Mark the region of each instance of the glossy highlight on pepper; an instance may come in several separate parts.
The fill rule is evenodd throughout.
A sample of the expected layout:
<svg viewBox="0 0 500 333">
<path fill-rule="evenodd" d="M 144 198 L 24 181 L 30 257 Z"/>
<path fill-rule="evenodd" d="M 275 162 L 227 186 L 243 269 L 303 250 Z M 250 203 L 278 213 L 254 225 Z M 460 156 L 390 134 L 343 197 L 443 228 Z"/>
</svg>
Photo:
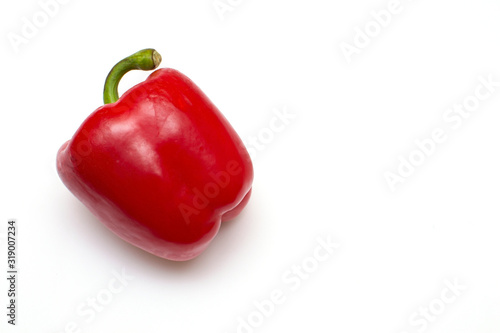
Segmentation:
<svg viewBox="0 0 500 333">
<path fill-rule="evenodd" d="M 132 69 L 151 70 L 157 68 L 162 57 L 153 49 L 145 49 L 122 60 L 113 68 L 107 77 L 104 92 L 105 104 L 93 112 L 82 124 L 71 139 L 62 145 L 57 155 L 57 169 L 60 177 L 68 189 L 109 229 L 124 240 L 159 257 L 177 261 L 189 260 L 199 255 L 205 250 L 216 235 L 222 222 L 236 217 L 246 205 L 250 197 L 253 178 L 253 167 L 247 151 L 237 134 L 223 115 L 200 89 L 188 77 L 173 69 L 157 69 L 143 82 L 135 86 L 119 97 L 117 87 L 122 76 Z"/>
</svg>

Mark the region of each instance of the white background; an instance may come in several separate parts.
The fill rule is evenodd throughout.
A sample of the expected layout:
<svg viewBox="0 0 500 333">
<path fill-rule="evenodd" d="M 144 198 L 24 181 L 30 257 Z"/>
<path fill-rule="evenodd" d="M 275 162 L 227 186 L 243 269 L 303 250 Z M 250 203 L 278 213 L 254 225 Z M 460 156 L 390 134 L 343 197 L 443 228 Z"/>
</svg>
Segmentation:
<svg viewBox="0 0 500 333">
<path fill-rule="evenodd" d="M 0 7 L 1 37 L 0 202 L 1 332 L 245 332 L 455 332 L 497 333 L 500 329 L 499 211 L 500 189 L 500 86 L 496 86 L 461 123 L 444 118 L 449 109 L 466 101 L 473 103 L 476 90 L 487 93 L 479 77 L 500 83 L 500 2 L 489 0 L 459 1 L 401 0 L 397 12 L 381 26 L 370 12 L 380 13 L 390 7 L 390 0 L 364 1 L 232 0 L 231 10 L 219 16 L 211 0 L 181 1 L 123 1 L 71 0 L 52 8 L 52 16 L 45 21 L 42 6 L 35 0 L 3 1 Z M 154 257 L 122 241 L 100 224 L 59 180 L 55 166 L 56 152 L 89 114 L 102 104 L 102 87 L 108 71 L 118 61 L 137 50 L 153 46 L 163 55 L 163 67 L 176 68 L 194 80 L 222 111 L 248 146 L 255 136 L 260 150 L 254 155 L 255 179 L 252 199 L 241 216 L 223 226 L 208 250 L 195 260 L 179 264 Z M 7 219 L 18 219 L 18 326 L 7 325 L 6 240 Z M 429 140 L 436 129 L 444 133 L 446 141 L 428 145 L 428 154 L 415 169 L 401 167 L 401 159 L 423 158 L 415 141 Z M 332 239 L 341 245 L 319 263 L 313 257 L 319 239 Z M 269 136 L 269 125 L 278 109 L 292 114 L 284 129 Z M 122 92 L 149 76 L 147 72 L 128 73 L 119 88 Z M 405 173 L 392 191 L 386 179 L 387 172 L 397 173 Z M 132 278 L 112 293 L 120 285 L 113 275 L 123 271 Z M 282 291 L 281 304 L 269 305 L 270 294 Z M 23 26 L 35 20 L 40 27 L 29 35 Z M 358 50 L 348 58 L 341 49 L 349 43 Z M 95 310 L 88 304 L 94 298 L 107 303 Z M 308 277 L 290 271 L 305 264 Z M 12 35 L 25 38 L 24 43 L 13 46 Z M 370 28 L 369 42 L 358 31 Z M 459 284 L 454 294 L 448 285 Z"/>
</svg>

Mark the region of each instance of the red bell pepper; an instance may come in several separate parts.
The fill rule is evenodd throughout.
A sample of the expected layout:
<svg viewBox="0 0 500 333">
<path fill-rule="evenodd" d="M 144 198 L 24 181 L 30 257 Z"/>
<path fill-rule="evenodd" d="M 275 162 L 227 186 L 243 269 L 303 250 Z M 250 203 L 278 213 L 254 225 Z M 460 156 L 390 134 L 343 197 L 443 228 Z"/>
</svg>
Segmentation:
<svg viewBox="0 0 500 333">
<path fill-rule="evenodd" d="M 253 177 L 253 167 L 248 153 L 239 137 L 226 119 L 197 86 L 188 78 L 174 69 L 157 69 L 143 82 L 130 89 L 120 98 L 117 91 L 118 83 L 124 74 L 133 69 L 151 70 L 157 68 L 161 58 L 155 50 L 146 49 L 124 59 L 113 68 L 107 78 L 104 93 L 105 104 L 92 113 L 83 123 L 70 140 L 63 144 L 57 154 L 57 170 L 64 184 L 93 214 L 113 232 L 124 240 L 157 256 L 176 261 L 189 260 L 201 254 L 216 235 L 222 222 L 237 216 L 249 200 Z"/>
</svg>

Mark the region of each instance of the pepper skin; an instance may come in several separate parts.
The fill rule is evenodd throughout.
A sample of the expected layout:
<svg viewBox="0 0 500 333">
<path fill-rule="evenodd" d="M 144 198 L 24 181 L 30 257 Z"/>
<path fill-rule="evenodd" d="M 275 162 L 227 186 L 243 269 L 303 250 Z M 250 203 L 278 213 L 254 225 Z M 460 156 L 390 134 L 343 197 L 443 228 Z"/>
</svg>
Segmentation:
<svg viewBox="0 0 500 333">
<path fill-rule="evenodd" d="M 143 82 L 132 88 L 115 102 L 100 107 L 87 118 L 76 132 L 72 139 L 63 144 L 57 155 L 57 169 L 60 177 L 69 190 L 109 229 L 124 240 L 159 257 L 177 261 L 189 260 L 201 254 L 216 235 L 222 222 L 237 216 L 248 202 L 252 188 L 253 170 L 250 158 L 241 140 L 226 119 L 197 86 L 187 77 L 174 69 L 158 69 Z"/>
</svg>

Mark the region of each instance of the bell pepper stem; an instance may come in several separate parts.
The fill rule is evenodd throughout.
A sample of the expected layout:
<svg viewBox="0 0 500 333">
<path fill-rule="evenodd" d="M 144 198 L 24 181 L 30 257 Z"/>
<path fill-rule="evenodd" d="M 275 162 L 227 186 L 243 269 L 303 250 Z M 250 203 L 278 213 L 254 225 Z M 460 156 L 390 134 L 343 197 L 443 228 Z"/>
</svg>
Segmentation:
<svg viewBox="0 0 500 333">
<path fill-rule="evenodd" d="M 110 71 L 106 79 L 103 96 L 105 105 L 116 102 L 119 98 L 118 89 L 118 85 L 122 77 L 129 71 L 138 69 L 147 71 L 148 70 L 152 70 L 157 68 L 161 62 L 161 56 L 155 49 L 144 49 L 133 54 L 117 63 Z"/>
</svg>

